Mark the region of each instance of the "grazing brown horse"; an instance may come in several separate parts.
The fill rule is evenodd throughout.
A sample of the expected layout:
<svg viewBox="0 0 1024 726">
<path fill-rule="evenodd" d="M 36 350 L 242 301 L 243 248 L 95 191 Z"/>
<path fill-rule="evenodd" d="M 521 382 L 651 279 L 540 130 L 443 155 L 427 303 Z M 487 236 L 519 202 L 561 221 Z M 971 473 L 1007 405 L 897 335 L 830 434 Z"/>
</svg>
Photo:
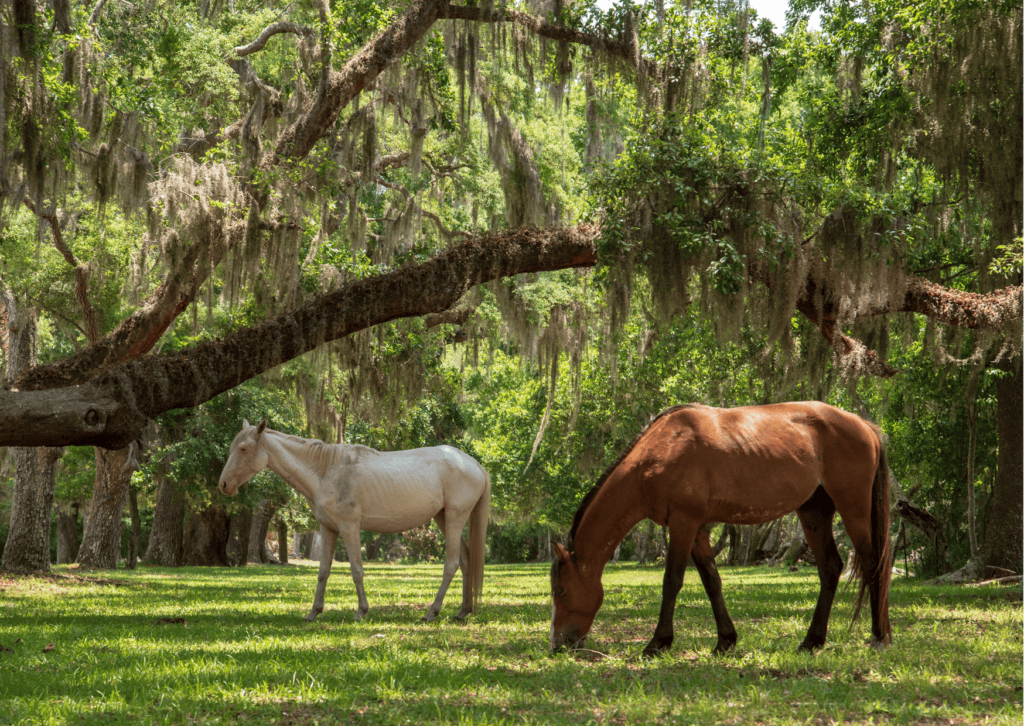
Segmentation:
<svg viewBox="0 0 1024 726">
<path fill-rule="evenodd" d="M 643 654 L 650 657 L 669 649 L 673 641 L 673 614 L 688 558 L 692 556 L 712 607 L 718 631 L 717 654 L 734 647 L 737 632 L 727 611 L 707 529 L 707 523 L 752 524 L 766 522 L 796 510 L 817 564 L 821 586 L 808 634 L 798 649 L 810 651 L 824 646 L 831 608 L 843 566 L 832 532 L 833 515 L 838 510 L 855 550 L 855 573 L 863 579 L 853 618 L 858 616 L 865 590 L 870 593 L 872 647 L 892 643 L 887 603 L 890 582 L 889 501 L 886 455 L 877 427 L 857 416 L 820 402 L 798 402 L 724 409 L 695 405 L 676 406 L 663 411 L 639 434 L 586 495 L 574 518 L 566 548 L 556 544 L 551 576 L 553 611 L 550 641 L 552 648 L 581 645 L 603 600 L 602 571 L 618 544 L 640 520 L 648 518 L 670 530 L 659 622 Z"/>
</svg>

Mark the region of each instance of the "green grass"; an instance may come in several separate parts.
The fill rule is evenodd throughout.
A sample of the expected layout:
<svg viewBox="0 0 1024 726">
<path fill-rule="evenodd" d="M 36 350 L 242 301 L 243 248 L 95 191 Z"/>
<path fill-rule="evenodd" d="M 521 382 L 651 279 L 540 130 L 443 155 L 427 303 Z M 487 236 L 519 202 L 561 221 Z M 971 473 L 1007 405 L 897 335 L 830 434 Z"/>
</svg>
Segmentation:
<svg viewBox="0 0 1024 726">
<path fill-rule="evenodd" d="M 711 612 L 695 573 L 690 573 L 676 609 L 676 643 L 670 655 L 648 662 L 639 656 L 653 629 L 660 600 L 661 569 L 630 564 L 609 567 L 605 575 L 606 597 L 586 652 L 551 655 L 546 644 L 550 615 L 547 565 L 488 566 L 483 610 L 463 625 L 450 621 L 462 591 L 457 577 L 439 621 L 425 625 L 418 621 L 439 583 L 440 567 L 367 564 L 365 581 L 372 610 L 363 622 L 353 623 L 355 596 L 346 565 L 337 566 L 328 588 L 327 609 L 315 624 L 304 621 L 315 588 L 315 567 L 308 563 L 284 567 L 143 569 L 91 574 L 59 566 L 49 578 L 0 576 L 0 723 L 31 724 L 126 723 L 168 724 L 467 723 L 481 724 L 808 723 L 1020 724 L 1022 720 L 1022 627 L 1020 586 L 953 588 L 897 579 L 892 590 L 893 646 L 882 653 L 866 648 L 867 623 L 849 625 L 854 589 L 837 598 L 828 646 L 816 655 L 797 654 L 818 589 L 814 569 L 723 568 L 725 595 L 740 635 L 735 653 L 721 658 L 708 654 L 715 642 Z"/>
</svg>

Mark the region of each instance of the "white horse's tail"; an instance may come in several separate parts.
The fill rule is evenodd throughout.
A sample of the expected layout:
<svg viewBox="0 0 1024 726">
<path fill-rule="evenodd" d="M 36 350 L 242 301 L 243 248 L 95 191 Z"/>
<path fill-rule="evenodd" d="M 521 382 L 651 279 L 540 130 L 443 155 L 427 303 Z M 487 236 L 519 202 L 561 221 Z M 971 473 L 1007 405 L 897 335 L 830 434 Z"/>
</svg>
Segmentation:
<svg viewBox="0 0 1024 726">
<path fill-rule="evenodd" d="M 469 551 L 468 574 L 463 575 L 469 578 L 470 590 L 472 601 L 472 612 L 476 611 L 482 591 L 484 572 L 484 563 L 486 552 L 486 533 L 489 515 L 489 506 L 491 487 L 489 474 L 482 468 L 485 478 L 485 483 L 483 491 L 472 511 L 469 521 L 468 543 Z"/>
</svg>

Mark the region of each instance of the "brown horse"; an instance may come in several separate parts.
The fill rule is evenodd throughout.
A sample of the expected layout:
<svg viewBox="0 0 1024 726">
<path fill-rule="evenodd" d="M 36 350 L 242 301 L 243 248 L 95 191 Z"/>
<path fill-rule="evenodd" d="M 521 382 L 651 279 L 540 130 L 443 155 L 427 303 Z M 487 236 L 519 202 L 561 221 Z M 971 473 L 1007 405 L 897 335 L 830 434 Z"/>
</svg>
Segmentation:
<svg viewBox="0 0 1024 726">
<path fill-rule="evenodd" d="M 891 574 L 889 532 L 889 497 L 886 456 L 878 428 L 857 416 L 820 402 L 798 402 L 725 409 L 688 404 L 664 410 L 639 434 L 586 495 L 574 518 L 566 548 L 556 544 L 551 576 L 553 611 L 550 641 L 552 648 L 581 645 L 603 600 L 602 571 L 618 544 L 640 520 L 648 518 L 670 530 L 659 622 L 643 654 L 650 657 L 669 649 L 673 641 L 673 614 L 688 558 L 692 556 L 712 607 L 718 631 L 717 654 L 734 647 L 737 632 L 727 611 L 707 529 L 707 523 L 752 524 L 766 522 L 796 510 L 819 570 L 820 592 L 808 632 L 799 649 L 810 651 L 824 646 L 831 608 L 843 566 L 832 533 L 833 514 L 838 510 L 855 549 L 855 573 L 863 579 L 853 618 L 858 616 L 865 590 L 870 593 L 872 647 L 892 643 L 887 603 Z"/>
</svg>

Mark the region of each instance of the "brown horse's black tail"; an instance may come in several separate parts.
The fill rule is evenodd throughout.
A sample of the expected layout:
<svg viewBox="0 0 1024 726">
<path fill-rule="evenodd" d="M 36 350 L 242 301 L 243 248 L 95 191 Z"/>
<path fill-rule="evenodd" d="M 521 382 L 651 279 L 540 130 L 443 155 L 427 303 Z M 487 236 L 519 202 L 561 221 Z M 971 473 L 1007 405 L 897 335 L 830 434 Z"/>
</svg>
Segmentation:
<svg viewBox="0 0 1024 726">
<path fill-rule="evenodd" d="M 891 629 L 889 617 L 889 593 L 892 571 L 892 552 L 889 534 L 890 524 L 890 501 L 887 457 L 883 438 L 880 430 L 873 426 L 880 448 L 879 460 L 873 483 L 870 515 L 871 537 L 871 557 L 864 557 L 859 553 L 855 554 L 854 571 L 862 580 L 852 620 L 857 620 L 863 602 L 865 591 L 870 588 L 872 593 L 877 593 L 878 625 L 882 644 L 891 644 Z"/>
</svg>

